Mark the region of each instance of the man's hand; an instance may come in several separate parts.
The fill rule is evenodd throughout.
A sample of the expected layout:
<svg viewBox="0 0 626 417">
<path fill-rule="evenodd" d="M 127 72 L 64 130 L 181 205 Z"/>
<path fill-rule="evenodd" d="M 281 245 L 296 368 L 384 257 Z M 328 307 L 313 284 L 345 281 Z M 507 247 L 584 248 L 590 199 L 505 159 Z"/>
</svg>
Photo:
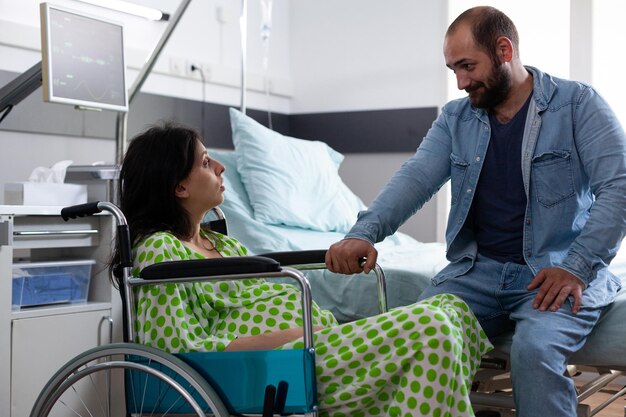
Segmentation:
<svg viewBox="0 0 626 417">
<path fill-rule="evenodd" d="M 532 290 L 539 288 L 538 292 L 533 302 L 533 307 L 542 311 L 557 311 L 563 304 L 569 295 L 573 295 L 574 301 L 571 311 L 575 314 L 579 311 L 582 303 L 582 292 L 584 288 L 583 282 L 571 273 L 563 269 L 557 267 L 541 269 L 526 289 Z"/>
<path fill-rule="evenodd" d="M 377 251 L 374 246 L 365 240 L 357 239 L 344 239 L 330 246 L 326 254 L 325 260 L 327 268 L 332 272 L 344 274 L 352 274 L 364 272 L 367 273 L 374 268 L 377 258 Z M 362 267 L 360 263 L 361 258 L 367 258 L 365 263 Z"/>
</svg>

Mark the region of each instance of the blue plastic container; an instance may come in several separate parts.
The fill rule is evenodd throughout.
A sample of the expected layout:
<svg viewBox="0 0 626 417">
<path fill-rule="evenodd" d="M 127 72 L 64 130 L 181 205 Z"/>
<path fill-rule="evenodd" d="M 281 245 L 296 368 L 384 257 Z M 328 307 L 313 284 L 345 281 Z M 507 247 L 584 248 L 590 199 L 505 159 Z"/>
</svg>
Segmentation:
<svg viewBox="0 0 626 417">
<path fill-rule="evenodd" d="M 13 309 L 63 303 L 78 303 L 87 301 L 92 267 L 95 261 L 91 260 L 77 260 L 75 261 L 40 262 L 14 263 L 13 268 L 12 293 L 12 303 Z"/>
</svg>

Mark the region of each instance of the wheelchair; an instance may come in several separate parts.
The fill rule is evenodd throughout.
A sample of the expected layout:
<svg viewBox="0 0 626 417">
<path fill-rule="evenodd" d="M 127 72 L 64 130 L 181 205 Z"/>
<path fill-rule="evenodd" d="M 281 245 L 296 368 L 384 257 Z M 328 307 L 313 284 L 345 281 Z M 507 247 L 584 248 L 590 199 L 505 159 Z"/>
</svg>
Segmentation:
<svg viewBox="0 0 626 417">
<path fill-rule="evenodd" d="M 96 214 L 105 211 L 113 215 L 117 224 L 116 237 L 120 244 L 121 263 L 115 267 L 121 275 L 120 294 L 122 299 L 124 342 L 95 347 L 72 359 L 53 375 L 38 397 L 32 409 L 31 417 L 62 416 L 205 416 L 209 415 L 219 417 L 251 415 L 269 416 L 294 414 L 317 417 L 315 366 L 315 354 L 311 313 L 312 297 L 309 283 L 302 270 L 324 268 L 325 250 L 271 253 L 255 256 L 163 262 L 146 267 L 139 277 L 131 277 L 131 244 L 126 219 L 118 207 L 108 202 L 95 202 L 64 208 L 61 213 L 64 220 Z M 134 343 L 135 289 L 143 285 L 190 282 L 211 280 L 220 281 L 250 278 L 285 279 L 296 281 L 301 290 L 303 333 L 304 348 L 291 350 L 185 353 L 171 354 L 155 348 Z M 378 304 L 381 312 L 387 312 L 385 276 L 379 265 L 374 268 L 378 283 Z M 218 218 L 209 225 L 213 230 L 226 233 L 227 223 L 220 209 L 214 209 Z"/>
</svg>

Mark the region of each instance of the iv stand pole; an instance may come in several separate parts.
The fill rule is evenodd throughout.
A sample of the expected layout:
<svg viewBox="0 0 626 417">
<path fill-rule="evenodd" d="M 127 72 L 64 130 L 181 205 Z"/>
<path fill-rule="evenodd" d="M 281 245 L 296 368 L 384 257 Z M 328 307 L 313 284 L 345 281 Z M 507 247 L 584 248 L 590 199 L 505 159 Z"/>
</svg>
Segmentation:
<svg viewBox="0 0 626 417">
<path fill-rule="evenodd" d="M 246 78 L 246 72 L 247 62 L 246 58 L 247 52 L 247 0 L 241 0 L 240 28 L 241 44 L 241 84 L 240 111 L 244 114 L 246 114 L 246 91 L 247 87 Z"/>
</svg>

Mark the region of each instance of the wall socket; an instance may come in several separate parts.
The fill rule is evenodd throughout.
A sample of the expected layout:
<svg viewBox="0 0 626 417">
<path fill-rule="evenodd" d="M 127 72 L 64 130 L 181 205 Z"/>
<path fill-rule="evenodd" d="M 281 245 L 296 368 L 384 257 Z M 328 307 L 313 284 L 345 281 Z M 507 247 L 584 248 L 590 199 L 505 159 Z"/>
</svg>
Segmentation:
<svg viewBox="0 0 626 417">
<path fill-rule="evenodd" d="M 197 79 L 202 79 L 200 71 L 192 69 L 194 66 L 202 71 L 203 76 L 207 82 L 211 77 L 211 67 L 208 63 L 204 62 L 190 61 L 188 60 L 185 65 L 185 75 L 192 78 Z"/>
<path fill-rule="evenodd" d="M 174 57 L 170 57 L 169 60 L 169 74 L 177 76 L 181 76 L 185 75 L 185 60 L 181 58 Z"/>
</svg>

